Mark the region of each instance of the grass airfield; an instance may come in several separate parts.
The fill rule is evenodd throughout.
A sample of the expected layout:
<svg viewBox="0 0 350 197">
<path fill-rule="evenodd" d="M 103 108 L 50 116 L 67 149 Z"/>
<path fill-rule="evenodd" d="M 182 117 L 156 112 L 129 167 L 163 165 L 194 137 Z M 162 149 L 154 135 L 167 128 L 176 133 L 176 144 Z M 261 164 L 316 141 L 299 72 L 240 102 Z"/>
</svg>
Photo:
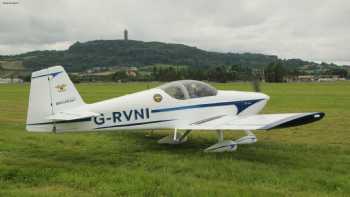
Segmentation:
<svg viewBox="0 0 350 197">
<path fill-rule="evenodd" d="M 326 113 L 326 117 L 319 122 L 295 128 L 256 133 L 259 141 L 255 144 L 239 146 L 237 152 L 212 154 L 204 153 L 202 150 L 216 142 L 216 134 L 207 132 L 203 133 L 195 132 L 191 134 L 187 143 L 175 146 L 160 145 L 156 142 L 168 132 L 102 132 L 51 134 L 28 133 L 24 130 L 29 90 L 29 85 L 0 85 L 0 196 L 169 196 L 350 196 L 350 82 L 338 82 L 336 83 L 310 83 L 262 84 L 262 91 L 272 96 L 263 113 L 322 111 Z M 134 92 L 159 85 L 155 83 L 140 83 L 114 84 L 79 84 L 77 88 L 86 102 L 93 102 Z M 245 83 L 212 84 L 220 89 L 251 90 L 250 84 Z M 224 137 L 233 139 L 243 136 L 243 132 L 226 132 Z"/>
</svg>

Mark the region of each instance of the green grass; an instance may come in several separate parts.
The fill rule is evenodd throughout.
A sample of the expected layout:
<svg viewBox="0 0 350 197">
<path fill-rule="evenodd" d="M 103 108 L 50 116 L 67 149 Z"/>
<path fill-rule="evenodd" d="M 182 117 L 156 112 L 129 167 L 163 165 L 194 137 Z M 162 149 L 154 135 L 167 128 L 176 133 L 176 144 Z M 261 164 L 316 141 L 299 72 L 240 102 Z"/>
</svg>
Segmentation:
<svg viewBox="0 0 350 197">
<path fill-rule="evenodd" d="M 327 117 L 316 123 L 294 128 L 257 133 L 259 142 L 252 145 L 241 145 L 236 152 L 213 154 L 203 153 L 203 149 L 216 142 L 215 133 L 192 133 L 188 142 L 177 146 L 160 145 L 155 142 L 167 133 L 136 132 L 130 133 L 119 132 L 46 134 L 30 133 L 24 131 L 29 85 L 0 85 L 0 196 L 175 196 L 350 196 L 350 121 L 350 83 L 345 82 L 337 83 L 302 83 L 280 84 L 263 84 L 261 89 L 272 98 L 263 112 L 270 113 L 310 111 L 324 111 Z M 82 84 L 77 86 L 85 101 L 93 102 L 126 94 L 158 85 L 157 83 L 131 83 L 127 84 Z M 246 83 L 230 83 L 228 84 L 213 84 L 220 89 L 250 90 L 250 85 Z M 225 138 L 237 138 L 244 133 L 225 132 Z"/>
</svg>

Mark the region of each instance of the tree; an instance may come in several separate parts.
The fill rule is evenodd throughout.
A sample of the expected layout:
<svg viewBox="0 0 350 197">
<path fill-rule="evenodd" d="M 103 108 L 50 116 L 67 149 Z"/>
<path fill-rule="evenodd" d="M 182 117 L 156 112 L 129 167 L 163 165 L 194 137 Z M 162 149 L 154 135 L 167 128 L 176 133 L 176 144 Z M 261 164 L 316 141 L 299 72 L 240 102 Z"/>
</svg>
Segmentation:
<svg viewBox="0 0 350 197">
<path fill-rule="evenodd" d="M 272 63 L 267 66 L 265 70 L 265 78 L 266 82 L 283 82 L 287 72 L 286 71 L 282 64 L 282 62 L 278 61 L 273 63 Z"/>
<path fill-rule="evenodd" d="M 225 67 L 221 66 L 223 67 L 215 67 L 215 68 L 208 71 L 208 78 L 210 81 L 214 81 L 223 83 L 227 82 L 228 78 L 229 78 L 229 74 L 226 70 Z"/>
<path fill-rule="evenodd" d="M 340 68 L 335 68 L 333 69 L 327 70 L 325 74 L 332 75 L 337 75 L 341 77 L 346 78 L 348 75 L 348 71 L 344 69 Z"/>
<path fill-rule="evenodd" d="M 127 81 L 128 79 L 128 77 L 125 71 L 124 70 L 120 70 L 120 71 L 115 72 L 112 78 L 114 81 L 119 81 L 119 80 L 123 81 Z"/>
</svg>

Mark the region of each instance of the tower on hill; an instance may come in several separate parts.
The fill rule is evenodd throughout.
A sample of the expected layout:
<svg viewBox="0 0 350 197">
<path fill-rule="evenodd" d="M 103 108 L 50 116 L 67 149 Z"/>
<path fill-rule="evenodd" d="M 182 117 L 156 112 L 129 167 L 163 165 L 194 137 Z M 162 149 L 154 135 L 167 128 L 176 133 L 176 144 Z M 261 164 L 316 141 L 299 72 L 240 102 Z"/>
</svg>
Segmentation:
<svg viewBox="0 0 350 197">
<path fill-rule="evenodd" d="M 126 28 L 124 31 L 124 40 L 126 40 L 127 42 L 128 38 L 128 30 Z"/>
</svg>

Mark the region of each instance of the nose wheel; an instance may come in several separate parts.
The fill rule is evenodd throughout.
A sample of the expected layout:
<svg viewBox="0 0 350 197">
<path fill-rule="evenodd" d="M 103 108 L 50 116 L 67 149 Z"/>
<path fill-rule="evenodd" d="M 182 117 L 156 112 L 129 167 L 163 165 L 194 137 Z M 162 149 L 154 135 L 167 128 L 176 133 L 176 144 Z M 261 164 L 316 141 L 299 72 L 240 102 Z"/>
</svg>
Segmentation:
<svg viewBox="0 0 350 197">
<path fill-rule="evenodd" d="M 257 141 L 257 139 L 255 135 L 250 131 L 249 130 L 245 131 L 246 134 L 247 135 L 234 141 L 232 140 L 224 140 L 224 131 L 220 130 L 217 131 L 218 139 L 218 143 L 215 144 L 209 147 L 204 150 L 206 152 L 232 152 L 236 150 L 239 144 L 249 144 L 256 143 Z"/>
</svg>

